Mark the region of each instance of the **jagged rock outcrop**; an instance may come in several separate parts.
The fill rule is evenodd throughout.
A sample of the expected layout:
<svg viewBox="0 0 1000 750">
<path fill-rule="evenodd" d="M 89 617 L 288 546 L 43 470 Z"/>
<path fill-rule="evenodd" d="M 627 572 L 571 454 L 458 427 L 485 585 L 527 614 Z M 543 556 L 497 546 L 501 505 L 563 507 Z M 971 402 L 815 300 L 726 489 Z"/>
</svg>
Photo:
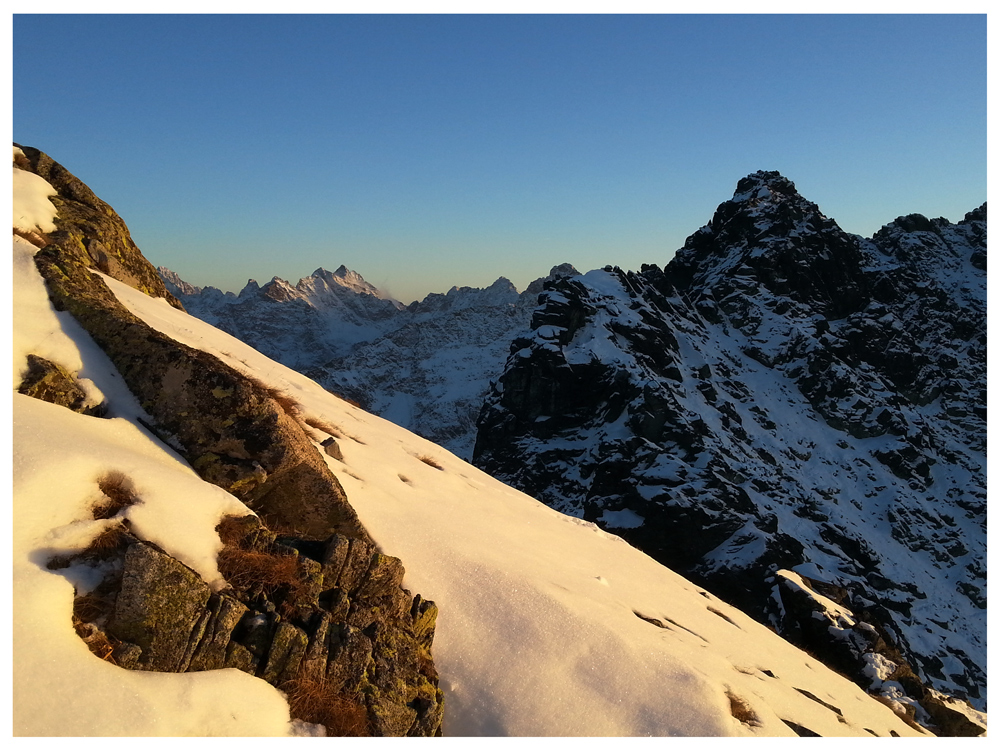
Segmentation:
<svg viewBox="0 0 1000 750">
<path fill-rule="evenodd" d="M 136 538 L 123 527 L 117 529 L 114 545 L 80 555 L 93 561 L 96 554 L 109 574 L 98 587 L 101 596 L 78 599 L 76 627 L 94 649 L 98 643 L 111 648 L 110 657 L 118 665 L 147 671 L 190 672 L 236 667 L 289 693 L 293 703 L 298 692 L 320 685 L 335 698 L 342 717 L 329 731 L 392 736 L 433 736 L 440 733 L 444 700 L 430 653 L 437 613 L 436 605 L 401 588 L 404 571 L 400 560 L 385 555 L 363 540 L 335 535 L 323 542 L 273 535 L 253 516 L 227 518 L 218 530 L 226 543 L 219 562 L 231 585 L 215 593 L 191 570 L 153 545 Z M 71 564 L 73 559 L 61 559 L 56 568 Z M 341 723 L 352 716 L 359 722 L 352 725 Z"/>
<path fill-rule="evenodd" d="M 485 289 L 454 287 L 446 294 L 432 294 L 406 308 L 388 300 L 358 274 L 342 266 L 334 273 L 321 269 L 293 285 L 276 277 L 262 287 L 252 280 L 238 295 L 189 285 L 167 268 L 158 269 L 167 286 L 182 299 L 188 311 L 251 345 L 268 356 L 311 377 L 330 390 L 441 445 L 462 457 L 471 457 L 478 414 L 492 378 L 500 372 L 511 337 L 527 328 L 544 279 L 535 280 L 521 293 L 504 277 Z M 577 275 L 577 271 L 567 263 L 553 268 L 548 278 Z"/>
<path fill-rule="evenodd" d="M 85 184 L 48 156 L 35 148 L 15 144 L 27 160 L 27 170 L 39 175 L 55 188 L 58 194 L 50 199 L 58 211 L 58 234 L 61 241 L 77 255 L 86 259 L 87 265 L 152 296 L 165 298 L 171 305 L 181 308 L 180 303 L 167 289 L 156 271 L 143 256 L 133 241 L 126 225 L 110 206 L 95 195 Z"/>
<path fill-rule="evenodd" d="M 60 365 L 35 354 L 29 354 L 27 358 L 28 370 L 18 386 L 18 392 L 40 400 L 64 406 L 74 411 L 92 416 L 103 416 L 105 409 L 104 404 L 94 404 L 89 402 L 88 394 L 72 374 Z"/>
<path fill-rule="evenodd" d="M 256 607 L 266 610 L 248 631 L 234 657 L 227 648 L 223 665 L 243 668 L 282 686 L 299 673 L 295 656 L 311 643 L 302 625 L 315 611 L 322 594 L 341 590 L 342 620 L 327 618 L 326 631 L 340 622 L 365 634 L 379 663 L 373 671 L 365 659 L 340 665 L 340 678 L 361 683 L 370 672 L 372 691 L 364 697 L 374 733 L 433 734 L 440 732 L 441 708 L 435 673 L 429 650 L 433 630 L 424 621 L 432 607 L 401 589 L 402 565 L 378 551 L 331 471 L 297 420 L 288 398 L 202 352 L 187 347 L 156 331 L 127 311 L 94 270 L 99 270 L 142 291 L 178 303 L 131 240 L 123 221 L 75 177 L 36 149 L 23 148 L 27 164 L 57 189 L 55 227 L 34 257 L 56 309 L 70 312 L 110 359 L 151 420 L 145 426 L 185 457 L 203 479 L 228 490 L 270 523 L 295 536 L 284 541 L 312 551 L 332 536 L 347 544 L 358 573 L 357 588 L 330 581 L 324 590 L 322 564 L 289 548 L 300 570 L 310 571 L 312 587 L 291 587 L 306 598 L 286 603 L 285 622 L 274 618 L 274 596 L 236 606 L 209 592 L 193 572 L 121 530 L 122 564 L 129 573 L 111 595 L 117 604 L 108 624 L 109 632 L 121 642 L 115 656 L 121 664 L 156 670 L 175 671 L 219 665 L 219 650 L 229 623 L 246 623 Z M 58 366 L 36 365 L 47 373 L 21 386 L 39 396 L 55 393 L 70 406 L 80 406 Z M 417 618 L 422 636 L 411 636 Z M 421 652 L 420 672 L 411 657 Z M 267 535 L 258 530 L 249 536 L 259 540 Z"/>
<path fill-rule="evenodd" d="M 666 269 L 644 265 L 638 274 L 613 268 L 547 283 L 529 333 L 513 341 L 506 367 L 482 409 L 474 461 L 479 467 L 565 512 L 597 523 L 760 619 L 781 626 L 780 603 L 772 595 L 777 569 L 790 568 L 845 591 L 844 606 L 877 629 L 926 685 L 985 706 L 985 204 L 957 224 L 915 216 L 899 218 L 869 240 L 847 234 L 776 172 L 760 172 L 741 180 L 732 199 L 720 205 L 710 223 L 691 236 Z"/>
</svg>

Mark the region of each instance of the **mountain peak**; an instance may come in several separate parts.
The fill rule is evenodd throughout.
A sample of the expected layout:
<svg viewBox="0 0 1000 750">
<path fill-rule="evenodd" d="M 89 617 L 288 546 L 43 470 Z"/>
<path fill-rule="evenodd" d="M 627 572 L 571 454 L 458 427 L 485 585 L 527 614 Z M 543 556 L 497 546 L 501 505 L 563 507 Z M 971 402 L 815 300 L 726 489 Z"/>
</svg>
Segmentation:
<svg viewBox="0 0 1000 750">
<path fill-rule="evenodd" d="M 741 179 L 738 183 L 732 201 L 737 202 L 745 201 L 762 200 L 775 196 L 789 197 L 798 196 L 794 183 L 786 178 L 776 171 L 766 171 L 760 170 Z"/>
<path fill-rule="evenodd" d="M 795 301 L 812 301 L 835 318 L 854 311 L 864 295 L 860 293 L 859 265 L 862 261 L 858 238 L 848 234 L 797 191 L 793 183 L 776 171 L 757 171 L 740 180 L 732 198 L 719 205 L 709 223 L 690 236 L 665 270 L 676 287 L 690 291 L 693 284 L 702 293 L 722 299 L 739 287 L 745 291 L 762 285 L 777 295 Z M 830 293 L 837 286 L 837 294 Z"/>
<path fill-rule="evenodd" d="M 239 292 L 238 297 L 242 299 L 246 298 L 259 292 L 260 287 L 257 281 L 251 278 L 249 278 L 244 288 Z"/>
</svg>

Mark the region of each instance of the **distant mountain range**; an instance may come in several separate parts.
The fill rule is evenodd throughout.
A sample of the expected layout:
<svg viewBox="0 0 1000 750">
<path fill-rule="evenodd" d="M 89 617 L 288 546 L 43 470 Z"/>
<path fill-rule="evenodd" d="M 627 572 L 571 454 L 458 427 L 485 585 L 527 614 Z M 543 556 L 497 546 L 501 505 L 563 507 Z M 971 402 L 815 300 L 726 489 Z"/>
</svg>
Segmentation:
<svg viewBox="0 0 1000 750">
<path fill-rule="evenodd" d="M 521 293 L 504 277 L 487 288 L 454 287 L 446 294 L 431 294 L 407 307 L 381 293 L 358 274 L 342 266 L 332 273 L 321 268 L 294 285 L 276 277 L 262 286 L 251 279 L 238 295 L 187 283 L 166 267 L 157 268 L 168 289 L 196 316 L 249 343 L 273 359 L 303 372 L 330 390 L 445 447 L 461 457 L 471 458 L 475 435 L 475 425 L 491 379 L 501 371 L 512 336 L 526 330 L 544 280 L 578 274 L 570 264 L 553 267 L 550 276 L 533 282 Z"/>
</svg>

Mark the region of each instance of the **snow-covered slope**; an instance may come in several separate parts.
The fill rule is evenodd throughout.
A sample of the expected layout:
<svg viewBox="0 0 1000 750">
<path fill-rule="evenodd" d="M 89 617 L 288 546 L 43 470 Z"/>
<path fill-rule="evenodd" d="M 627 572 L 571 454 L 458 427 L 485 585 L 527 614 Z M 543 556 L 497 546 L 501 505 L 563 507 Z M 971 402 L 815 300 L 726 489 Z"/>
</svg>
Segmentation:
<svg viewBox="0 0 1000 750">
<path fill-rule="evenodd" d="M 252 279 L 239 295 L 189 285 L 167 268 L 158 269 L 169 289 L 182 301 L 190 313 L 236 336 L 276 360 L 306 374 L 329 389 L 467 459 L 472 456 L 476 421 L 491 380 L 500 373 L 511 338 L 526 329 L 544 279 L 535 280 L 522 294 L 504 277 L 485 289 L 454 287 L 446 294 L 432 294 L 406 308 L 386 301 L 383 294 L 355 272 L 342 266 L 332 274 L 322 268 L 293 286 L 277 277 L 261 288 Z M 565 263 L 552 269 L 550 278 L 578 273 Z"/>
<path fill-rule="evenodd" d="M 868 241 L 845 233 L 776 172 L 751 174 L 663 270 L 651 265 L 629 274 L 611 267 L 547 285 L 529 335 L 518 339 L 481 417 L 475 464 L 565 512 L 600 524 L 818 651 L 837 651 L 848 636 L 832 617 L 830 631 L 810 633 L 808 610 L 791 616 L 786 608 L 792 592 L 775 573 L 781 568 L 795 569 L 878 630 L 878 638 L 854 631 L 854 665 L 840 668 L 864 671 L 880 637 L 902 671 L 904 659 L 927 685 L 986 706 L 985 282 L 985 205 L 957 224 L 915 216 L 899 218 Z M 829 619 L 814 602 L 816 618 Z"/>
<path fill-rule="evenodd" d="M 446 695 L 445 732 L 451 735 L 792 735 L 797 734 L 906 736 L 920 733 L 855 686 L 742 614 L 591 523 L 561 514 L 487 476 L 441 448 L 333 396 L 313 382 L 202 321 L 108 277 L 103 277 L 118 299 L 147 324 L 178 341 L 209 353 L 293 397 L 306 414 L 341 431 L 343 460 L 327 459 L 372 536 L 407 560 L 407 583 L 440 603 L 435 656 Z M 15 383 L 24 372 L 24 354 L 40 349 L 90 384 L 91 393 L 108 401 L 107 420 L 14 394 L 14 733 L 20 735 L 228 735 L 308 733 L 316 728 L 291 724 L 280 692 L 234 669 L 179 675 L 126 671 L 96 658 L 75 634 L 70 620 L 74 591 L 87 590 L 95 578 L 79 565 L 50 571 L 45 565 L 52 557 L 84 548 L 108 523 L 90 519 L 97 477 L 106 470 L 121 469 L 134 478 L 140 502 L 125 510 L 135 531 L 197 570 L 208 583 L 220 584 L 213 558 L 221 545 L 213 529 L 223 514 L 247 512 L 232 496 L 200 480 L 173 452 L 140 424 L 147 419 L 108 360 L 69 315 L 52 309 L 31 258 L 36 248 L 15 237 Z"/>
</svg>

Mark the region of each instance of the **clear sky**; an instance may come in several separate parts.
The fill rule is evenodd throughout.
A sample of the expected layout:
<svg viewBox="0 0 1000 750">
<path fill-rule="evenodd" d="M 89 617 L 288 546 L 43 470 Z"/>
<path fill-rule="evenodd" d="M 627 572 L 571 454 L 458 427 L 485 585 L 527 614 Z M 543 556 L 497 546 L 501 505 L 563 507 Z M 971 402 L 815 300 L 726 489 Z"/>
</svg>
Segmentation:
<svg viewBox="0 0 1000 750">
<path fill-rule="evenodd" d="M 486 286 L 503 274 L 520 289 L 558 263 L 569 262 L 584 271 L 610 264 L 637 270 L 642 263 L 664 264 L 750 171 L 777 168 L 846 230 L 867 236 L 898 215 L 915 212 L 956 220 L 986 200 L 986 15 L 453 16 L 14 15 L 13 28 L 13 140 L 43 150 L 78 176 L 120 213 L 149 261 L 170 267 L 191 283 L 238 291 L 250 276 L 262 283 L 276 275 L 294 282 L 321 267 L 347 266 L 405 302 L 458 285 Z"/>
</svg>

